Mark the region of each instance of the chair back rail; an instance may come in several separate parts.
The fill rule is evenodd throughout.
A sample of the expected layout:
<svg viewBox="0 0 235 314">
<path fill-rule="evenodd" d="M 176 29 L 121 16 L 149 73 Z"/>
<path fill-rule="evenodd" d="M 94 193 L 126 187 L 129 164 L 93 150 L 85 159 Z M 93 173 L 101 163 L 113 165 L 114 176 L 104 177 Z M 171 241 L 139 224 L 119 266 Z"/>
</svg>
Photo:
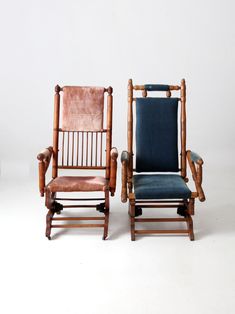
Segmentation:
<svg viewBox="0 0 235 314">
<path fill-rule="evenodd" d="M 105 170 L 105 175 L 106 179 L 109 179 L 110 173 L 110 152 L 112 145 L 112 104 L 113 100 L 112 95 L 112 88 L 110 87 L 104 89 L 104 93 L 108 93 L 107 102 L 106 128 L 96 131 L 84 131 L 64 130 L 60 128 L 60 93 L 64 89 L 57 85 L 55 88 L 54 105 L 54 114 L 53 137 L 53 153 L 52 176 L 55 179 L 58 175 L 58 169 L 82 169 Z"/>
</svg>

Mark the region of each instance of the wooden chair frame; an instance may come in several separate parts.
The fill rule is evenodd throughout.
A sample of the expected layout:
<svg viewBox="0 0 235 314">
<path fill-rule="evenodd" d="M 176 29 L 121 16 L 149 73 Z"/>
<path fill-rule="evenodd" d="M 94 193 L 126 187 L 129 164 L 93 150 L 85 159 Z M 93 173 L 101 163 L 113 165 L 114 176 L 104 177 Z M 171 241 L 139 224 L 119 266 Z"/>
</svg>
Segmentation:
<svg viewBox="0 0 235 314">
<path fill-rule="evenodd" d="M 98 165 L 90 166 L 84 165 L 80 166 L 76 165 L 58 165 L 59 141 L 60 132 L 64 132 L 59 128 L 60 112 L 60 92 L 64 90 L 58 84 L 55 88 L 54 105 L 53 143 L 53 147 L 49 147 L 39 154 L 38 154 L 37 158 L 39 161 L 39 190 L 42 197 L 45 195 L 45 204 L 48 209 L 48 212 L 46 218 L 46 236 L 50 241 L 51 237 L 51 228 L 103 228 L 103 240 L 107 238 L 108 232 L 109 214 L 110 206 L 109 195 L 114 196 L 116 188 L 117 161 L 118 153 L 116 147 L 112 148 L 112 108 L 113 104 L 112 87 L 108 87 L 103 91 L 107 93 L 107 127 L 98 132 L 106 134 L 106 166 Z M 104 198 L 65 198 L 57 197 L 57 193 L 51 193 L 47 187 L 46 182 L 46 174 L 52 158 L 52 179 L 55 179 L 58 175 L 58 169 L 74 169 L 97 170 L 105 170 L 105 178 L 107 182 L 107 188 L 104 192 Z M 102 217 L 54 217 L 55 214 L 59 214 L 63 208 L 91 208 L 94 207 L 105 215 Z M 97 205 L 91 204 L 83 205 L 66 205 L 58 203 L 57 201 L 103 201 L 105 202 Z M 80 223 L 76 224 L 70 223 L 72 221 L 97 221 L 102 223 Z M 59 221 L 67 221 L 68 223 L 64 224 L 58 224 Z M 102 153 L 102 140 L 101 142 L 101 155 Z M 90 132 L 97 133 L 97 131 L 88 131 Z M 97 151 L 96 153 L 96 160 L 97 158 Z"/>
<path fill-rule="evenodd" d="M 205 196 L 202 187 L 202 169 L 203 161 L 201 157 L 196 154 L 186 150 L 186 86 L 184 78 L 181 80 L 181 84 L 176 86 L 170 85 L 168 91 L 166 91 L 166 97 L 171 97 L 171 91 L 180 91 L 180 97 L 181 109 L 180 122 L 181 126 L 180 133 L 181 142 L 180 165 L 180 172 L 183 179 L 188 183 L 186 163 L 187 160 L 192 173 L 192 177 L 195 183 L 196 191 L 191 193 L 191 197 L 186 200 L 179 199 L 173 200 L 148 200 L 136 199 L 133 189 L 133 174 L 135 170 L 133 167 L 133 104 L 136 100 L 133 96 L 133 91 L 142 91 L 142 97 L 148 97 L 147 92 L 144 85 L 133 85 L 131 78 L 128 82 L 128 117 L 127 130 L 128 151 L 124 151 L 121 158 L 122 166 L 122 185 L 121 198 L 122 202 L 126 202 L 129 198 L 129 214 L 130 218 L 131 240 L 134 241 L 136 235 L 141 234 L 188 234 L 190 239 L 194 241 L 193 221 L 191 216 L 194 215 L 194 207 L 196 197 L 201 201 L 205 201 Z M 178 218 L 136 218 L 138 207 L 147 208 L 178 208 L 177 213 L 184 217 Z M 160 222 L 178 222 L 180 221 L 186 222 L 187 228 L 183 229 L 153 230 L 139 230 L 135 228 L 135 223 Z M 198 158 L 192 158 L 192 154 L 196 155 Z"/>
</svg>

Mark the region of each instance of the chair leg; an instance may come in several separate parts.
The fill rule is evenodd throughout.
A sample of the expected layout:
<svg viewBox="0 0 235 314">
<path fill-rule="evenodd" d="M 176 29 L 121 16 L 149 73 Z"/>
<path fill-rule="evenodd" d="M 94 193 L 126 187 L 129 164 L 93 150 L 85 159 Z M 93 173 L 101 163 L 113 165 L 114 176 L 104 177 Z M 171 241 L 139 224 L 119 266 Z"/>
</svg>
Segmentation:
<svg viewBox="0 0 235 314">
<path fill-rule="evenodd" d="M 103 240 L 105 240 L 106 239 L 108 235 L 108 231 L 109 217 L 109 210 L 110 206 L 109 197 L 109 191 L 107 191 L 109 190 L 105 191 L 105 211 L 104 215 L 105 213 L 104 227 Z"/>
<path fill-rule="evenodd" d="M 189 200 L 188 206 L 188 210 L 190 215 L 194 215 L 194 209 L 195 199 L 191 198 Z"/>
<path fill-rule="evenodd" d="M 51 229 L 52 219 L 54 215 L 54 213 L 52 209 L 54 198 L 56 197 L 56 193 L 50 193 L 50 191 L 48 190 L 46 190 L 46 194 L 45 203 L 46 206 L 49 210 L 46 216 L 46 230 L 45 234 L 49 241 L 50 239 L 51 241 Z"/>
<path fill-rule="evenodd" d="M 135 241 L 135 219 L 132 217 L 130 217 L 131 225 L 131 241 Z"/>
<path fill-rule="evenodd" d="M 135 202 L 134 200 L 130 200 L 129 209 L 130 222 L 131 236 L 131 241 L 135 241 Z"/>
<path fill-rule="evenodd" d="M 187 224 L 189 232 L 189 237 L 191 241 L 194 241 L 194 236 L 193 225 L 193 221 L 190 215 L 188 213 L 185 218 L 187 219 Z"/>
<path fill-rule="evenodd" d="M 53 216 L 53 212 L 52 214 L 51 210 L 49 210 L 46 216 L 46 232 L 45 234 L 49 241 L 50 239 L 51 241 L 51 224 Z"/>
<path fill-rule="evenodd" d="M 130 203 L 129 204 L 129 211 L 130 219 L 131 235 L 131 241 L 135 241 L 135 197 L 133 193 L 130 193 L 129 196 Z"/>
</svg>

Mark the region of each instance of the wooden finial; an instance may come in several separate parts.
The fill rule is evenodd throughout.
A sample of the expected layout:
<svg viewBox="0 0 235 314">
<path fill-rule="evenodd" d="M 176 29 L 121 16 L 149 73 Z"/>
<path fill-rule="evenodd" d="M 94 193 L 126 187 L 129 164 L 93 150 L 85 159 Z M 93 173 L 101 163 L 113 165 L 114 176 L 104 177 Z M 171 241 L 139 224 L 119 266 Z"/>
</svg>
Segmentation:
<svg viewBox="0 0 235 314">
<path fill-rule="evenodd" d="M 107 90 L 108 94 L 111 95 L 112 95 L 113 89 L 110 85 Z"/>
<path fill-rule="evenodd" d="M 61 89 L 59 85 L 56 85 L 55 88 L 55 92 L 58 93 L 62 90 Z"/>
<path fill-rule="evenodd" d="M 132 79 L 129 79 L 128 82 L 128 97 L 133 95 L 133 84 Z"/>
</svg>

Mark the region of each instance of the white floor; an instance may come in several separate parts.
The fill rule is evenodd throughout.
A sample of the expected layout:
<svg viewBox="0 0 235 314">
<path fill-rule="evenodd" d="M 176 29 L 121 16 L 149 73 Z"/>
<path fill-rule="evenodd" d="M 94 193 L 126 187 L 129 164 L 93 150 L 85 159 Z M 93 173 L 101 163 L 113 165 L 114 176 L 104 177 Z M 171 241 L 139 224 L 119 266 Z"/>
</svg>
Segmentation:
<svg viewBox="0 0 235 314">
<path fill-rule="evenodd" d="M 233 314 L 235 305 L 235 240 L 234 185 L 232 175 L 229 170 L 219 180 L 216 173 L 208 174 L 205 182 L 207 198 L 207 203 L 198 203 L 194 220 L 196 241 L 192 242 L 185 236 L 152 236 L 140 237 L 134 242 L 130 241 L 127 211 L 127 205 L 120 202 L 119 191 L 111 203 L 109 239 L 103 242 L 101 229 L 53 231 L 54 236 L 51 242 L 44 237 L 45 219 L 46 211 L 44 207 L 43 199 L 39 197 L 36 180 L 2 180 L 0 186 L 1 225 L 0 232 L 1 237 L 0 278 L 1 295 L 0 313 L 48 314 L 53 313 L 59 314 L 128 313 L 142 314 L 143 313 L 168 313 L 214 314 L 218 313 Z"/>
</svg>

